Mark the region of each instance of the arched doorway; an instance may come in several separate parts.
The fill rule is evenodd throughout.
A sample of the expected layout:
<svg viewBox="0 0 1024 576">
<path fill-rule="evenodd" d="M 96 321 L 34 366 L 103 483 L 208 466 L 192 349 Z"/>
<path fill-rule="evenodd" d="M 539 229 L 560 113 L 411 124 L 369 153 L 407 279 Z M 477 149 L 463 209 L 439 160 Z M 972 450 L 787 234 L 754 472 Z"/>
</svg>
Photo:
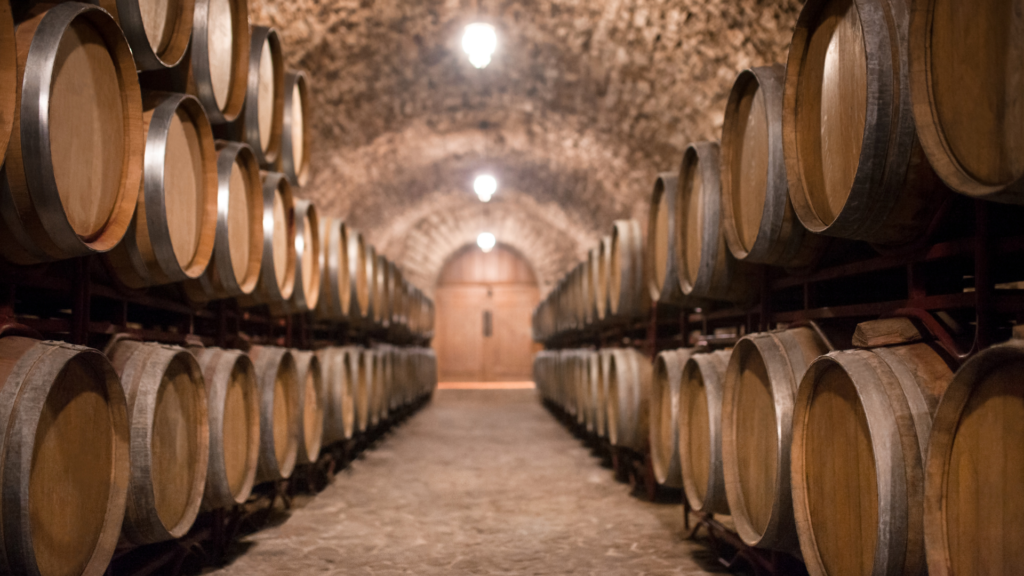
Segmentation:
<svg viewBox="0 0 1024 576">
<path fill-rule="evenodd" d="M 499 245 L 487 254 L 472 244 L 460 250 L 450 258 L 441 271 L 435 293 L 436 319 L 434 346 L 437 354 L 440 380 L 452 382 L 527 381 L 532 379 L 532 358 L 536 348 L 531 336 L 531 314 L 539 300 L 539 289 L 532 269 L 525 259 L 512 249 Z"/>
</svg>

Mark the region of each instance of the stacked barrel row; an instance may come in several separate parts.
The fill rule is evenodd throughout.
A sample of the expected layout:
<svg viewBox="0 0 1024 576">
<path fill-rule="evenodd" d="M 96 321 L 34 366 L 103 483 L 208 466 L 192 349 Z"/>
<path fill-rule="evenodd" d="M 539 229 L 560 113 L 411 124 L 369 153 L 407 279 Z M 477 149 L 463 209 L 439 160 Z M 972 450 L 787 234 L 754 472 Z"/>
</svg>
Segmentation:
<svg viewBox="0 0 1024 576">
<path fill-rule="evenodd" d="M 15 265 L 30 265 L 102 253 L 113 281 L 134 289 L 177 283 L 194 302 L 233 298 L 245 306 L 266 305 L 279 314 L 314 310 L 324 319 L 349 319 L 376 326 L 407 326 L 415 333 L 430 334 L 433 303 L 402 277 L 402 272 L 342 221 L 321 216 L 313 203 L 299 198 L 299 188 L 309 180 L 312 130 L 310 81 L 305 72 L 287 69 L 281 43 L 274 28 L 250 25 L 247 0 L 201 0 L 169 3 L 159 10 L 137 0 L 43 3 L 13 15 L 8 0 L 0 0 L 0 120 L 0 160 L 4 161 L 0 199 L 0 256 Z"/>
<path fill-rule="evenodd" d="M 962 365 L 920 325 L 904 317 L 860 323 L 849 350 L 835 350 L 814 324 L 745 336 L 731 350 L 685 349 L 662 351 L 652 364 L 637 351 L 617 349 L 544 351 L 537 355 L 534 370 L 540 394 L 590 433 L 614 445 L 650 454 L 657 482 L 682 490 L 691 510 L 709 514 L 731 514 L 739 536 L 749 545 L 801 555 L 812 574 L 941 574 L 1011 574 L 1022 559 L 1020 518 L 1024 511 L 1024 465 L 1018 455 L 1024 439 L 1024 392 L 1015 376 L 1024 365 L 1024 344 L 1017 339 L 981 352 Z"/>
<path fill-rule="evenodd" d="M 298 465 L 316 461 L 323 446 L 357 437 L 360 433 L 387 425 L 389 419 L 430 395 L 436 386 L 436 361 L 430 349 L 336 347 L 313 352 L 258 345 L 247 352 L 216 348 L 184 348 L 115 337 L 104 351 L 10 334 L 0 338 L 0 383 L 3 458 L 0 467 L 3 478 L 2 571 L 9 574 L 103 574 L 119 540 L 132 547 L 183 537 L 201 510 L 229 508 L 246 501 L 255 484 L 287 479 Z"/>
</svg>

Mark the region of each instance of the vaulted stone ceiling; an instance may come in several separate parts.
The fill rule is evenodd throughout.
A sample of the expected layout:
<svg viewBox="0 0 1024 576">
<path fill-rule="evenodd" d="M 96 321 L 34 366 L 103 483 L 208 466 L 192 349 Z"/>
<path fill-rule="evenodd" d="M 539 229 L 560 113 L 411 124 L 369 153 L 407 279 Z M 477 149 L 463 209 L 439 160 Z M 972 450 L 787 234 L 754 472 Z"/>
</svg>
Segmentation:
<svg viewBox="0 0 1024 576">
<path fill-rule="evenodd" d="M 446 259 L 486 229 L 530 259 L 544 292 L 610 230 L 614 218 L 645 218 L 651 185 L 657 172 L 675 168 L 688 142 L 719 138 L 725 101 L 737 72 L 749 67 L 784 61 L 801 2 L 797 0 L 482 0 L 250 0 L 253 23 L 274 25 L 281 34 L 289 65 L 307 70 L 312 77 L 314 128 L 311 182 L 299 194 L 314 199 L 325 214 L 343 217 L 404 270 L 410 279 L 430 292 Z M 477 20 L 495 25 L 500 42 L 490 67 L 473 69 L 460 47 L 463 27 Z M 471 191 L 474 176 L 488 170 L 500 180 L 499 192 L 489 204 L 480 203 Z"/>
</svg>

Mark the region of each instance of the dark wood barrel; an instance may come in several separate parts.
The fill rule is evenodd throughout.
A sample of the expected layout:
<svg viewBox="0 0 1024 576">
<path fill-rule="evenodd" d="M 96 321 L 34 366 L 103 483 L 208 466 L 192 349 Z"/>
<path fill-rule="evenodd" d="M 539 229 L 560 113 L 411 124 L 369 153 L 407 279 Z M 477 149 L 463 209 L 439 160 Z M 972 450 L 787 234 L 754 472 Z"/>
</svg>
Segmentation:
<svg viewBox="0 0 1024 576">
<path fill-rule="evenodd" d="M 810 232 L 886 245 L 902 245 L 918 239 L 925 233 L 948 194 L 928 164 L 918 142 L 910 103 L 909 64 L 907 54 L 909 15 L 904 1 L 878 0 L 812 0 L 803 5 L 795 30 L 788 59 L 783 118 L 784 152 L 791 199 L 798 218 Z"/>
<path fill-rule="evenodd" d="M 792 329 L 748 335 L 740 340 L 733 350 L 726 372 L 722 403 L 722 458 L 727 501 L 739 535 L 748 545 L 794 551 L 799 547 L 793 517 L 790 476 L 790 449 L 792 434 L 793 408 L 799 383 L 811 362 L 829 350 L 829 345 L 814 327 L 798 327 Z"/>
<path fill-rule="evenodd" d="M 124 515 L 129 478 L 129 426 L 125 397 L 118 378 L 108 359 L 96 350 L 54 342 L 44 342 L 13 335 L 0 338 L 0 443 L 4 447 L 1 473 L 3 506 L 0 522 L 5 538 L 0 543 L 0 571 L 6 574 L 71 575 L 103 575 L 116 547 Z"/>
<path fill-rule="evenodd" d="M 14 119 L 4 170 L 5 182 L 0 185 L 0 255 L 17 264 L 31 264 L 111 251 L 128 231 L 142 181 L 144 141 L 141 94 L 131 50 L 116 22 L 100 7 L 75 2 L 56 5 L 42 12 L 33 11 L 16 29 L 18 76 Z"/>
<path fill-rule="evenodd" d="M 350 377 L 351 373 L 347 349 L 340 347 L 321 348 L 316 352 L 322 371 L 324 390 L 324 421 L 323 444 L 328 445 L 348 439 L 352 437 L 353 389 Z"/>
<path fill-rule="evenodd" d="M 194 97 L 182 94 L 150 93 L 144 97 L 143 125 L 147 135 L 143 184 L 139 194 L 133 222 L 123 241 L 106 255 L 110 268 L 122 283 L 134 289 L 150 286 L 197 279 L 206 271 L 213 254 L 217 224 L 218 175 L 217 154 L 210 125 L 201 105 Z"/>
<path fill-rule="evenodd" d="M 244 305 L 266 304 L 280 304 L 291 298 L 296 286 L 296 258 L 295 243 L 296 231 L 294 205 L 291 187 L 281 173 L 263 172 L 263 194 L 262 217 L 260 226 L 262 230 L 262 259 L 259 278 L 255 289 L 252 294 L 241 299 Z"/>
<path fill-rule="evenodd" d="M 253 294 L 261 271 L 264 238 L 263 221 L 263 191 L 258 165 L 250 148 L 246 144 L 218 141 L 217 172 L 216 228 L 212 258 L 204 274 L 195 280 L 185 282 L 186 293 L 194 302 Z"/>
<path fill-rule="evenodd" d="M 301 437 L 298 448 L 297 463 L 303 464 L 317 461 L 323 441 L 325 426 L 325 407 L 327 394 L 322 365 L 317 355 L 310 351 L 291 350 L 296 365 L 299 397 L 298 399 Z"/>
<path fill-rule="evenodd" d="M 630 318 L 642 315 L 648 311 L 650 306 L 649 294 L 644 285 L 645 280 L 642 231 L 638 222 L 634 220 L 616 220 L 613 225 L 608 286 L 609 308 L 612 315 Z"/>
<path fill-rule="evenodd" d="M 206 386 L 209 417 L 209 462 L 202 504 L 204 510 L 228 508 L 245 503 L 251 493 L 256 476 L 260 444 L 259 394 L 255 369 L 247 354 L 240 351 L 215 348 L 199 348 L 192 350 L 201 368 Z"/>
<path fill-rule="evenodd" d="M 256 371 L 260 397 L 260 451 L 256 482 L 275 481 L 290 478 L 297 460 L 301 440 L 299 391 L 300 383 L 295 360 L 288 349 L 270 346 L 254 346 L 249 353 Z"/>
<path fill-rule="evenodd" d="M 685 303 L 679 284 L 676 254 L 678 242 L 675 219 L 677 212 L 678 184 L 678 173 L 666 172 L 658 175 L 651 198 L 648 220 L 647 240 L 644 254 L 647 274 L 646 287 L 652 301 L 673 304 Z"/>
<path fill-rule="evenodd" d="M 654 362 L 651 384 L 650 433 L 650 445 L 652 465 L 656 481 L 661 485 L 677 488 L 682 487 L 682 481 L 679 456 L 679 430 L 678 417 L 680 380 L 683 366 L 692 354 L 692 349 L 680 349 L 676 350 L 666 350 L 659 353 Z"/>
<path fill-rule="evenodd" d="M 97 0 L 98 4 L 108 11 L 120 25 L 130 45 L 138 70 L 159 70 L 177 65 L 183 58 L 188 48 L 193 26 L 195 0 L 169 0 L 156 2 L 144 0 Z"/>
<path fill-rule="evenodd" d="M 350 288 L 348 258 L 348 228 L 340 218 L 321 218 L 319 229 L 320 254 L 321 292 L 316 311 L 318 317 L 326 319 L 338 319 L 347 317 L 350 304 Z"/>
<path fill-rule="evenodd" d="M 352 377 L 356 430 L 361 433 L 366 431 L 371 427 L 370 404 L 370 399 L 372 392 L 375 365 L 373 359 L 373 352 L 365 348 L 360 348 L 354 353 L 355 361 L 353 368 Z"/>
<path fill-rule="evenodd" d="M 692 355 L 683 367 L 680 376 L 678 433 L 681 465 L 681 483 L 690 506 L 694 511 L 727 514 L 729 510 L 726 494 L 722 455 L 722 405 L 725 374 L 731 351 L 719 351 Z"/>
<path fill-rule="evenodd" d="M 251 146 L 262 167 L 266 169 L 274 169 L 280 155 L 283 128 L 285 73 L 282 50 L 277 33 L 274 29 L 262 26 L 252 26 L 249 53 L 247 83 L 243 110 L 236 121 L 219 126 L 219 133 L 222 137 L 245 142 Z"/>
<path fill-rule="evenodd" d="M 1024 76 L 1017 65 L 1024 53 L 1024 18 L 1019 3 L 991 0 L 962 3 L 945 0 L 920 0 L 913 2 L 909 44 L 911 91 L 914 115 L 921 144 L 931 165 L 946 184 L 956 191 L 973 197 L 1024 204 L 1024 108 L 1020 96 L 1024 88 Z"/>
<path fill-rule="evenodd" d="M 932 576 L 948 576 L 970 574 L 1013 574 L 1024 561 L 1024 525 L 1020 520 L 1024 515 L 1024 462 L 1020 455 L 1024 440 L 1024 391 L 1019 378 L 1024 371 L 1024 343 L 1015 339 L 981 352 L 966 362 L 955 375 L 939 402 L 931 428 L 925 483 L 924 524 L 928 571 Z"/>
<path fill-rule="evenodd" d="M 15 37 L 15 29 L 10 3 L 4 3 L 0 8 L 0 86 L 4 87 L 0 94 L 0 165 L 5 160 L 12 132 L 17 98 L 17 51 Z"/>
<path fill-rule="evenodd" d="M 932 417 L 940 397 L 954 375 L 946 360 L 926 342 L 874 349 L 833 352 L 814 361 L 802 380 L 794 409 L 792 453 L 792 478 L 794 513 L 803 557 L 811 574 L 855 574 L 896 575 L 925 573 L 923 521 L 924 465 Z"/>
<path fill-rule="evenodd" d="M 690 145 L 684 153 L 679 174 L 676 220 L 677 244 L 676 259 L 681 291 L 686 297 L 744 303 L 753 299 L 753 284 L 749 265 L 736 261 L 727 248 L 721 224 L 721 193 L 719 175 L 719 146 L 717 142 L 701 142 Z"/>
<path fill-rule="evenodd" d="M 613 446 L 627 448 L 639 453 L 645 453 L 649 446 L 649 413 L 651 393 L 651 363 L 643 354 L 632 348 L 611 350 L 607 375 L 607 420 L 609 427 L 609 441 Z"/>
<path fill-rule="evenodd" d="M 797 218 L 790 201 L 783 148 L 782 125 L 782 109 L 785 80 L 785 66 L 776 65 L 754 68 L 741 72 L 734 83 L 727 102 L 721 141 L 721 158 L 722 226 L 729 249 L 736 259 L 747 262 L 801 269 L 813 265 L 825 247 L 825 238 L 808 232 Z"/>
<path fill-rule="evenodd" d="M 321 238 L 319 228 L 320 224 L 317 207 L 308 200 L 295 200 L 294 207 L 295 239 L 294 244 L 295 261 L 294 284 L 291 297 L 287 302 L 273 308 L 285 313 L 305 312 L 315 310 L 321 297 L 322 279 Z"/>
<path fill-rule="evenodd" d="M 371 301 L 370 294 L 370 283 L 368 279 L 367 246 L 364 242 L 362 234 L 352 229 L 348 229 L 348 276 L 350 284 L 349 293 L 349 317 L 354 320 L 367 317 Z"/>
<path fill-rule="evenodd" d="M 206 484 L 209 453 L 209 424 L 206 389 L 202 372 L 194 356 L 180 347 L 134 341 L 115 337 L 106 351 L 120 377 L 127 401 L 131 428 L 131 471 L 127 505 L 122 531 L 122 539 L 134 545 L 142 545 L 178 538 L 188 533 L 200 509 Z"/>
<path fill-rule="evenodd" d="M 293 185 L 304 186 L 308 183 L 310 167 L 309 157 L 311 150 L 311 137 L 309 108 L 308 77 L 304 71 L 290 71 L 285 74 L 281 150 L 278 162 L 280 169 L 289 179 Z"/>
</svg>

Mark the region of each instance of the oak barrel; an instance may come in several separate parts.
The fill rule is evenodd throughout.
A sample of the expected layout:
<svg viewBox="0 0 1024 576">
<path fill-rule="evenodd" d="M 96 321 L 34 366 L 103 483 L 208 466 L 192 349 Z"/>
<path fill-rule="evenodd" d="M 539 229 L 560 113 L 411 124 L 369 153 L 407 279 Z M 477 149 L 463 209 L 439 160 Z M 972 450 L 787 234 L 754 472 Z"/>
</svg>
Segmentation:
<svg viewBox="0 0 1024 576">
<path fill-rule="evenodd" d="M 141 95 L 130 48 L 116 22 L 100 7 L 70 1 L 38 13 L 34 12 L 16 28 L 18 72 L 14 121 L 0 188 L 0 255 L 17 264 L 30 264 L 106 252 L 118 244 L 125 235 L 133 215 L 142 180 L 144 142 Z"/>
<path fill-rule="evenodd" d="M 965 3 L 946 0 L 915 0 L 913 4 L 909 39 L 911 91 L 914 115 L 921 144 L 931 165 L 946 184 L 956 191 L 973 197 L 1024 204 L 1024 103 L 1020 96 L 1024 89 L 1024 73 L 1018 64 L 1024 57 L 1024 14 L 1019 1 L 988 0 Z"/>
<path fill-rule="evenodd" d="M 289 71 L 285 73 L 284 84 L 283 121 L 282 129 L 281 150 L 278 162 L 280 169 L 289 179 L 293 185 L 304 186 L 308 183 L 310 166 L 309 160 L 311 137 L 309 108 L 308 77 L 304 71 Z"/>
<path fill-rule="evenodd" d="M 813 265 L 825 247 L 825 238 L 808 232 L 797 218 L 790 200 L 783 149 L 782 124 L 782 109 L 786 67 L 776 64 L 746 70 L 740 73 L 733 85 L 726 105 L 720 153 L 721 169 L 722 225 L 730 253 L 740 261 L 800 269 Z"/>
<path fill-rule="evenodd" d="M 122 539 L 135 546 L 179 538 L 189 531 L 200 509 L 206 484 L 210 443 L 206 388 L 202 372 L 194 356 L 181 347 L 127 340 L 116 335 L 106 351 L 120 377 L 127 401 L 131 432 L 130 442 L 131 470 L 127 507 L 122 528 Z"/>
<path fill-rule="evenodd" d="M 660 173 L 656 179 L 649 209 L 646 246 L 644 254 L 646 261 L 647 289 L 653 302 L 676 304 L 684 302 L 679 284 L 676 254 L 678 243 L 676 224 L 678 189 L 678 174 L 670 172 Z"/>
<path fill-rule="evenodd" d="M 719 146 L 717 142 L 702 142 L 689 145 L 684 153 L 679 173 L 676 221 L 677 241 L 676 262 L 681 292 L 687 297 L 745 303 L 750 301 L 754 296 L 750 265 L 735 260 L 727 248 L 721 224 L 721 208 L 722 200 L 719 176 Z"/>
<path fill-rule="evenodd" d="M 748 335 L 741 339 L 734 348 L 726 371 L 722 402 L 722 459 L 727 500 L 739 535 L 747 545 L 796 551 L 798 544 L 793 517 L 790 477 L 790 449 L 792 434 L 793 408 L 798 385 L 811 362 L 829 350 L 829 345 L 812 326 Z"/>
<path fill-rule="evenodd" d="M 364 324 L 371 325 L 375 323 L 375 319 L 378 314 L 376 309 L 381 305 L 377 302 L 376 287 L 376 277 L 377 257 L 375 247 L 371 244 L 367 242 L 363 244 L 364 252 L 364 263 L 366 276 L 367 298 L 367 306 L 362 311 L 360 319 Z"/>
<path fill-rule="evenodd" d="M 192 33 L 195 4 L 196 0 L 94 0 L 113 16 L 122 29 L 134 55 L 136 66 L 139 70 L 158 70 L 175 66 L 182 60 L 187 51 Z"/>
<path fill-rule="evenodd" d="M 937 407 L 931 429 L 925 481 L 924 526 L 928 572 L 933 576 L 947 576 L 977 574 L 1013 574 L 1024 561 L 1024 522 L 1024 461 L 1021 457 L 1021 448 L 1024 444 L 1024 388 L 1019 377 L 1024 371 L 1024 343 L 1016 339 L 980 352 L 965 363 L 954 376 Z"/>
<path fill-rule="evenodd" d="M 316 307 L 317 316 L 327 319 L 346 319 L 350 310 L 352 283 L 350 279 L 349 256 L 349 229 L 341 219 L 333 218 L 325 218 L 320 221 L 319 232 L 320 251 L 321 293 Z"/>
<path fill-rule="evenodd" d="M 679 454 L 679 430 L 678 417 L 680 380 L 683 366 L 692 353 L 691 349 L 664 350 L 655 358 L 651 383 L 650 433 L 650 445 L 652 465 L 656 482 L 661 485 L 677 488 L 682 487 Z"/>
<path fill-rule="evenodd" d="M 0 339 L 0 443 L 3 447 L 0 475 L 3 506 L 0 522 L 4 536 L 0 543 L 0 572 L 7 574 L 33 574 L 43 576 L 83 575 L 98 576 L 104 573 L 116 547 L 125 510 L 129 476 L 129 425 L 124 393 L 109 361 L 97 350 L 55 342 L 46 342 L 10 335 Z"/>
<path fill-rule="evenodd" d="M 683 366 L 680 376 L 678 434 L 679 440 L 678 452 L 681 463 L 681 482 L 690 507 L 695 511 L 710 513 L 728 513 L 729 508 L 726 496 L 722 454 L 722 405 L 725 374 L 731 352 L 726 350 L 692 355 Z"/>
<path fill-rule="evenodd" d="M 639 453 L 644 453 L 649 446 L 649 412 L 651 393 L 651 363 L 638 351 L 631 348 L 611 349 L 607 377 L 607 420 L 609 427 L 609 441 L 613 446 L 627 448 Z"/>
<path fill-rule="evenodd" d="M 279 307 L 282 312 L 287 313 L 303 312 L 315 310 L 321 296 L 321 248 L 318 213 L 314 204 L 307 200 L 295 200 L 294 205 L 294 222 L 295 228 L 294 249 L 295 259 L 294 284 L 290 300 Z"/>
<path fill-rule="evenodd" d="M 326 445 L 352 438 L 354 427 L 354 418 L 352 370 L 353 359 L 350 355 L 350 347 L 329 347 L 316 351 L 322 370 L 324 390 L 324 421 L 323 444 Z"/>
<path fill-rule="evenodd" d="M 317 462 L 324 435 L 326 392 L 322 365 L 317 355 L 312 351 L 290 350 L 296 364 L 298 385 L 299 425 L 301 433 L 301 440 L 298 447 L 297 464 Z"/>
<path fill-rule="evenodd" d="M 195 0 L 192 36 L 189 55 L 185 64 L 169 75 L 174 79 L 173 86 L 184 85 L 188 93 L 195 95 L 203 105 L 212 123 L 217 125 L 235 121 L 240 117 L 246 98 L 249 79 L 249 67 L 251 38 L 247 0 Z"/>
<path fill-rule="evenodd" d="M 784 153 L 791 200 L 798 218 L 810 232 L 886 245 L 902 245 L 923 237 L 948 194 L 928 164 L 918 142 L 911 108 L 907 51 L 909 16 L 904 0 L 812 0 L 803 5 L 795 30 L 788 59 L 783 114 Z"/>
<path fill-rule="evenodd" d="M 946 360 L 928 343 L 918 342 L 900 346 L 833 352 L 812 362 L 801 382 L 793 412 L 792 470 L 793 504 L 802 554 L 811 575 L 848 574 L 886 575 L 923 574 L 925 566 L 923 526 L 924 461 L 933 411 L 953 374 Z"/>
<path fill-rule="evenodd" d="M 358 432 L 365 432 L 371 428 L 370 399 L 374 382 L 374 371 L 375 367 L 372 350 L 360 347 L 355 354 L 356 360 L 353 370 L 354 407 L 356 416 L 356 428 Z"/>
<path fill-rule="evenodd" d="M 285 72 L 281 46 L 276 30 L 262 26 L 252 26 L 251 30 L 246 91 L 242 113 L 236 121 L 219 126 L 219 134 L 223 137 L 245 142 L 251 146 L 262 167 L 273 170 L 280 154 L 283 128 Z"/>
<path fill-rule="evenodd" d="M 216 230 L 211 261 L 204 274 L 195 280 L 185 282 L 186 292 L 191 300 L 202 301 L 253 294 L 259 279 L 262 263 L 264 235 L 264 209 L 263 190 L 257 163 L 250 148 L 246 144 L 218 141 L 217 170 Z"/>
<path fill-rule="evenodd" d="M 263 172 L 263 199 L 261 223 L 262 239 L 260 275 L 255 290 L 241 300 L 245 305 L 282 303 L 291 298 L 296 286 L 296 256 L 295 245 L 296 231 L 294 205 L 291 187 L 281 173 Z"/>
<path fill-rule="evenodd" d="M 182 94 L 148 93 L 144 99 L 143 123 L 147 134 L 143 186 L 139 193 L 134 219 L 123 241 L 106 255 L 110 267 L 119 280 L 128 287 L 137 288 L 196 279 L 205 272 L 213 254 L 217 224 L 218 177 L 217 154 L 210 125 L 201 105 L 195 98 Z"/>
<path fill-rule="evenodd" d="M 650 309 L 650 294 L 645 288 L 644 253 L 643 255 L 644 241 L 639 223 L 634 220 L 616 220 L 613 225 L 608 287 L 609 309 L 612 315 L 630 318 L 641 316 Z"/>
<path fill-rule="evenodd" d="M 376 254 L 376 260 L 374 265 L 373 286 L 374 297 L 373 298 L 373 320 L 376 325 L 383 327 L 388 327 L 390 318 L 390 275 L 391 271 L 388 259 L 382 254 Z"/>
<path fill-rule="evenodd" d="M 0 86 L 4 87 L 0 94 L 0 165 L 4 162 L 7 154 L 8 146 L 12 134 L 18 89 L 17 84 L 17 51 L 15 37 L 15 26 L 13 20 L 12 11 L 9 3 L 1 3 L 0 8 Z"/>
<path fill-rule="evenodd" d="M 206 387 L 209 418 L 209 462 L 202 505 L 205 510 L 228 508 L 245 503 L 252 491 L 257 470 L 260 442 L 259 394 L 255 370 L 249 356 L 241 351 L 216 348 L 199 348 L 192 350 L 201 368 Z"/>
<path fill-rule="evenodd" d="M 260 398 L 260 450 L 256 482 L 273 481 L 290 478 L 297 460 L 302 433 L 301 424 L 300 386 L 297 365 L 290 350 L 274 346 L 254 346 L 249 353 L 256 372 Z"/>
<path fill-rule="evenodd" d="M 611 317 L 610 306 L 610 296 L 612 244 L 612 239 L 610 235 L 602 236 L 598 251 L 597 282 L 595 289 L 595 295 L 597 298 L 597 304 L 598 318 L 602 320 Z"/>
<path fill-rule="evenodd" d="M 354 320 L 366 317 L 370 304 L 370 283 L 368 279 L 367 249 L 362 234 L 352 229 L 348 229 L 348 240 L 347 245 L 348 257 L 349 299 L 348 316 Z"/>
</svg>

